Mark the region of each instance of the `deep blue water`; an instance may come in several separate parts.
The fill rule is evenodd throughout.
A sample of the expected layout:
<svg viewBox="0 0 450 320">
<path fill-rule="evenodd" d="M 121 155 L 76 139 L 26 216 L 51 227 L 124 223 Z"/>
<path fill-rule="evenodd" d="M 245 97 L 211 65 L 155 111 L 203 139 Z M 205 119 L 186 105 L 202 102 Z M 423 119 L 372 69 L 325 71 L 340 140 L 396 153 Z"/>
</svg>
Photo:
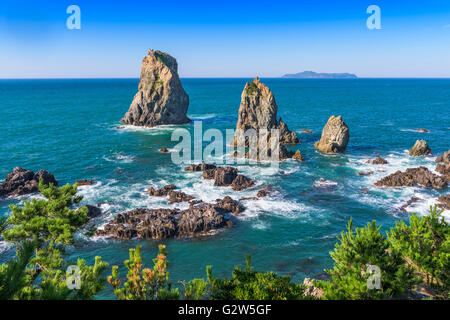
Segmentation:
<svg viewBox="0 0 450 320">
<path fill-rule="evenodd" d="M 173 281 L 205 276 L 205 266 L 211 264 L 216 275 L 229 276 L 234 265 L 244 265 L 244 254 L 251 254 L 254 268 L 292 275 L 294 280 L 301 281 L 306 276 L 314 276 L 333 265 L 328 253 L 351 217 L 358 227 L 376 218 L 386 231 L 398 220 L 408 217 L 398 209 L 414 195 L 423 200 L 407 210 L 425 214 L 436 197 L 446 192 L 414 188 L 389 190 L 376 188 L 373 184 L 376 180 L 397 170 L 419 165 L 434 169 L 434 157 L 410 158 L 407 153 L 417 139 L 426 139 L 435 155 L 450 149 L 450 80 L 390 79 L 322 80 L 261 79 L 275 94 L 279 115 L 303 141 L 292 149 L 300 148 L 306 160 L 302 163 L 287 161 L 282 163 L 279 171 L 265 165 L 241 167 L 242 172 L 258 182 L 258 186 L 248 191 L 235 192 L 227 188 L 213 187 L 210 181 L 203 181 L 199 174 L 183 172 L 183 167 L 172 163 L 169 155 L 158 153 L 161 147 L 173 147 L 177 142 L 170 142 L 171 133 L 178 127 L 147 129 L 128 127 L 122 130 L 115 129 L 137 91 L 138 79 L 86 79 L 80 80 L 0 80 L 0 114 L 2 122 L 0 133 L 0 180 L 15 167 L 19 166 L 36 171 L 42 168 L 53 173 L 60 183 L 72 183 L 84 177 L 98 182 L 93 186 L 80 188 L 84 203 L 101 204 L 104 216 L 92 222 L 101 225 L 119 212 L 138 207 L 169 207 L 164 199 L 147 197 L 146 187 L 174 183 L 187 193 L 208 201 L 227 195 L 237 198 L 256 195 L 260 185 L 272 185 L 276 191 L 268 198 L 243 202 L 247 209 L 238 219 L 233 227 L 206 238 L 157 241 L 113 241 L 100 239 L 90 240 L 80 235 L 78 244 L 70 250 L 72 258 L 83 257 L 92 262 L 94 255 L 101 255 L 108 263 L 123 266 L 122 261 L 128 257 L 128 249 L 139 243 L 143 245 L 144 262 L 150 264 L 160 242 L 166 243 L 169 251 L 171 277 Z M 242 91 L 247 79 L 181 79 L 190 98 L 189 117 L 203 122 L 203 128 L 234 129 Z M 320 138 L 321 129 L 332 114 L 342 115 L 350 130 L 350 141 L 346 154 L 325 156 L 315 151 L 312 144 Z M 366 165 L 365 160 L 378 154 L 390 161 L 387 166 Z M 5 261 L 14 253 L 12 248 L 0 241 L 0 263 Z M 8 204 L 21 203 L 29 197 L 0 202 L 0 215 L 9 214 Z M 376 171 L 372 176 L 358 176 L 357 172 Z M 425 127 L 430 133 L 418 133 L 411 130 Z M 311 129 L 313 134 L 301 133 L 303 128 Z M 100 297 L 111 297 L 109 288 Z M 182 126 L 192 131 L 193 125 Z"/>
</svg>

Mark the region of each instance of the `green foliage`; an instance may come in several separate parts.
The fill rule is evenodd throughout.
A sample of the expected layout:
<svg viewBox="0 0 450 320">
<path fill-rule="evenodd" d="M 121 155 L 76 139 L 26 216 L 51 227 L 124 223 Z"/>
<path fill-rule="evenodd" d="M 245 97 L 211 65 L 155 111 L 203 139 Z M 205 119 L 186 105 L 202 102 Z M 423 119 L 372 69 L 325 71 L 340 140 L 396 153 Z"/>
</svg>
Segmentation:
<svg viewBox="0 0 450 320">
<path fill-rule="evenodd" d="M 73 236 L 74 232 L 88 221 L 87 212 L 87 208 L 83 207 L 77 211 L 68 208 L 73 205 L 80 202 L 82 198 L 76 195 L 77 190 L 77 186 L 68 184 L 62 187 L 58 188 L 51 184 L 47 186 L 41 180 L 39 184 L 39 189 L 47 200 L 41 200 L 33 199 L 30 201 L 26 201 L 24 207 L 19 207 L 15 205 L 10 206 L 12 213 L 7 222 L 13 227 L 2 232 L 4 239 L 15 243 L 26 240 L 32 240 L 51 245 L 66 244 L 70 244 L 74 241 Z"/>
<path fill-rule="evenodd" d="M 0 300 L 7 300 L 12 299 L 18 295 L 21 290 L 25 287 L 28 281 L 27 277 L 26 268 L 32 257 L 33 253 L 35 249 L 35 243 L 29 242 L 24 242 L 22 247 L 17 248 L 16 257 L 15 259 L 10 261 L 6 264 L 0 265 Z"/>
<path fill-rule="evenodd" d="M 127 279 L 121 287 L 117 266 L 113 266 L 111 275 L 107 279 L 114 289 L 114 292 L 118 299 L 123 300 L 146 300 L 169 299 L 179 299 L 179 294 L 177 289 L 172 289 L 169 280 L 169 273 L 167 270 L 168 263 L 167 258 L 167 252 L 164 245 L 159 245 L 159 253 L 153 261 L 154 265 L 152 269 L 146 268 L 142 269 L 143 265 L 141 254 L 141 246 L 129 250 L 129 260 L 124 261 L 124 264 L 128 270 Z"/>
<path fill-rule="evenodd" d="M 329 252 L 334 261 L 334 268 L 330 270 L 325 271 L 332 276 L 332 281 L 317 281 L 317 283 L 324 291 L 324 299 L 384 299 L 397 297 L 415 285 L 418 281 L 414 276 L 412 269 L 404 264 L 404 260 L 397 250 L 390 247 L 388 240 L 381 234 L 380 230 L 375 221 L 368 223 L 366 227 L 353 229 L 351 219 L 347 228 L 347 232 L 342 232 L 338 242 L 335 246 L 334 252 Z M 367 284 L 370 276 L 374 276 L 368 270 L 369 265 L 376 266 L 380 268 L 380 288 L 369 289 Z"/>
<path fill-rule="evenodd" d="M 258 92 L 259 90 L 255 83 L 253 82 L 249 82 L 246 90 L 246 95 L 249 96 L 250 96 Z"/>
<path fill-rule="evenodd" d="M 88 221 L 86 206 L 77 210 L 70 209 L 69 207 L 80 202 L 82 197 L 76 196 L 77 185 L 68 185 L 58 188 L 51 184 L 47 186 L 40 180 L 39 189 L 46 199 L 26 201 L 24 207 L 11 206 L 12 215 L 7 219 L 8 227 L 1 223 L 2 234 L 4 239 L 13 243 L 17 246 L 17 257 L 6 265 L 0 266 L 1 274 L 7 284 L 2 287 L 2 298 L 10 299 L 89 299 L 103 289 L 105 281 L 100 274 L 106 269 L 107 265 L 100 257 L 96 257 L 94 266 L 88 266 L 83 259 L 79 259 L 76 264 L 80 271 L 81 286 L 79 290 L 68 289 L 66 269 L 69 265 L 63 257 L 65 245 L 74 243 L 74 233 Z"/>
<path fill-rule="evenodd" d="M 291 278 L 288 276 L 280 276 L 272 272 L 265 273 L 254 271 L 251 265 L 251 261 L 250 256 L 246 256 L 246 269 L 242 270 L 236 265 L 231 279 L 212 279 L 210 275 L 208 277 L 211 288 L 211 299 L 230 300 L 276 300 L 299 299 L 306 299 L 303 295 L 305 287 L 301 284 L 291 283 Z"/>
<path fill-rule="evenodd" d="M 435 288 L 441 297 L 447 298 L 450 291 L 450 279 L 449 275 L 450 265 L 450 229 L 444 218 L 440 216 L 443 210 L 437 212 L 437 206 L 430 207 L 430 214 L 426 216 L 421 217 L 415 214 L 411 214 L 409 225 L 406 225 L 403 221 L 396 223 L 395 227 L 391 229 L 388 238 L 394 248 L 400 252 L 408 263 L 414 266 L 418 272 L 424 275 L 427 284 Z"/>
</svg>

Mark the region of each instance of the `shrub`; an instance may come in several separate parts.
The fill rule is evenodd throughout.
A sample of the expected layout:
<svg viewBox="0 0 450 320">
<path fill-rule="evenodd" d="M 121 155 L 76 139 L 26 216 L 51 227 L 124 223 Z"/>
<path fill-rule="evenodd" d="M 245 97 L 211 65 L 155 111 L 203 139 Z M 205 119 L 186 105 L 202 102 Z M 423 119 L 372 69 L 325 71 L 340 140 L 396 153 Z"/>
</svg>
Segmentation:
<svg viewBox="0 0 450 320">
<path fill-rule="evenodd" d="M 409 225 L 406 225 L 403 221 L 396 223 L 395 227 L 391 229 L 388 238 L 394 248 L 400 252 L 408 264 L 412 265 L 420 274 L 424 276 L 426 283 L 437 290 L 438 296 L 442 298 L 447 298 L 450 291 L 450 279 L 449 275 L 450 265 L 450 229 L 448 224 L 441 215 L 443 210 L 437 212 L 437 206 L 430 207 L 430 214 L 426 216 L 421 217 L 415 214 L 411 214 Z"/>
<path fill-rule="evenodd" d="M 122 286 L 119 277 L 118 270 L 118 266 L 113 266 L 112 271 L 112 275 L 106 279 L 112 285 L 115 294 L 119 300 L 148 300 L 179 299 L 179 294 L 177 289 L 172 289 L 169 280 L 169 273 L 167 270 L 168 263 L 167 258 L 167 252 L 164 245 L 159 245 L 159 253 L 155 259 L 153 259 L 154 265 L 152 269 L 147 268 L 142 269 L 143 266 L 141 254 L 141 246 L 129 250 L 129 260 L 123 261 L 128 270 L 127 279 Z"/>
<path fill-rule="evenodd" d="M 334 268 L 326 271 L 331 277 L 331 281 L 317 281 L 317 283 L 324 291 L 323 299 L 384 299 L 396 297 L 404 293 L 418 281 L 414 276 L 412 269 L 404 264 L 403 258 L 395 248 L 391 248 L 387 239 L 381 234 L 380 230 L 375 221 L 368 223 L 366 227 L 354 229 L 350 220 L 346 232 L 342 232 L 334 251 L 329 253 L 334 261 Z M 374 275 L 370 270 L 370 266 L 377 266 L 380 270 L 380 284 L 379 289 L 375 288 L 371 289 L 368 286 L 368 281 L 372 281 Z"/>
<path fill-rule="evenodd" d="M 254 271 L 251 265 L 251 259 L 247 255 L 246 260 L 247 267 L 242 271 L 237 265 L 232 274 L 232 279 L 211 279 L 210 281 L 212 288 L 212 292 L 211 299 L 230 300 L 271 300 L 304 299 L 303 293 L 305 288 L 302 284 L 291 283 L 291 278 L 288 276 L 280 276 L 272 272 L 263 273 Z"/>
</svg>

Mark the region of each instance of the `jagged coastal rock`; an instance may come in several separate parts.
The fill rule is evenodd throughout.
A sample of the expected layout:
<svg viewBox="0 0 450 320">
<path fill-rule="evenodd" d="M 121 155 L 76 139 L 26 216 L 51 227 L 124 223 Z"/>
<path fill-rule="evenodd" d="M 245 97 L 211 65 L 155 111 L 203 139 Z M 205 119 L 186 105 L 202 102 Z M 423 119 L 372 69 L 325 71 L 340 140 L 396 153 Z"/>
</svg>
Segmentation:
<svg viewBox="0 0 450 320">
<path fill-rule="evenodd" d="M 182 124 L 191 121 L 186 115 L 189 103 L 189 98 L 182 86 L 178 74 L 178 67 L 176 59 L 166 53 L 156 50 L 149 50 L 147 55 L 143 60 L 142 64 L 138 91 L 133 100 L 128 111 L 121 121 L 124 124 L 150 127 L 167 124 Z"/>
<path fill-rule="evenodd" d="M 409 155 L 412 156 L 419 156 L 428 155 L 432 154 L 432 152 L 426 141 L 422 139 L 423 140 L 417 140 L 413 147 L 409 150 Z"/>
<path fill-rule="evenodd" d="M 401 187 L 406 186 L 411 187 L 416 185 L 420 185 L 428 188 L 443 189 L 447 187 L 447 183 L 442 177 L 432 173 L 432 172 L 425 167 L 422 166 L 417 168 L 409 168 L 404 172 L 398 171 L 390 175 L 383 178 L 375 183 L 376 186 L 395 187 Z"/>
<path fill-rule="evenodd" d="M 265 129 L 269 131 L 273 129 L 279 129 L 280 133 L 279 142 L 282 144 L 294 144 L 300 142 L 295 133 L 289 130 L 286 124 L 281 118 L 277 121 L 277 113 L 278 107 L 273 94 L 267 86 L 260 82 L 259 78 L 255 77 L 254 81 L 247 82 L 241 96 L 241 102 L 239 110 L 238 121 L 236 126 L 236 130 L 243 130 L 243 132 L 249 129 L 255 129 L 258 134 L 258 130 Z M 243 146 L 245 142 L 237 133 L 232 141 L 235 146 Z"/>
<path fill-rule="evenodd" d="M 438 205 L 438 206 L 447 210 L 450 210 L 450 194 L 449 194 L 447 195 L 446 195 L 438 197 L 439 204 Z"/>
<path fill-rule="evenodd" d="M 95 234 L 99 236 L 104 236 L 119 239 L 131 239 L 135 238 L 148 239 L 160 239 L 177 237 L 186 238 L 207 235 L 212 231 L 233 226 L 228 213 L 238 214 L 246 209 L 244 207 L 227 195 L 225 198 L 217 200 L 215 204 L 205 203 L 202 201 L 192 201 L 189 208 L 184 210 L 176 209 L 137 209 L 116 215 L 103 229 L 98 229 Z"/>
<path fill-rule="evenodd" d="M 441 174 L 446 181 L 450 183 L 450 150 L 446 151 L 442 156 L 437 157 L 435 161 L 437 165 L 435 170 Z"/>
<path fill-rule="evenodd" d="M 7 197 L 23 195 L 38 191 L 39 180 L 42 179 L 44 184 L 52 183 L 53 185 L 57 185 L 58 183 L 54 176 L 47 171 L 43 170 L 40 170 L 36 173 L 30 170 L 24 169 L 20 167 L 16 167 L 12 172 L 8 174 L 4 183 L 0 185 L 0 197 Z"/>
<path fill-rule="evenodd" d="M 322 131 L 321 139 L 314 144 L 314 147 L 318 149 L 319 151 L 327 153 L 333 153 L 344 152 L 348 143 L 349 139 L 349 131 L 348 127 L 342 119 L 342 116 L 335 117 L 333 114 L 328 120 Z"/>
</svg>

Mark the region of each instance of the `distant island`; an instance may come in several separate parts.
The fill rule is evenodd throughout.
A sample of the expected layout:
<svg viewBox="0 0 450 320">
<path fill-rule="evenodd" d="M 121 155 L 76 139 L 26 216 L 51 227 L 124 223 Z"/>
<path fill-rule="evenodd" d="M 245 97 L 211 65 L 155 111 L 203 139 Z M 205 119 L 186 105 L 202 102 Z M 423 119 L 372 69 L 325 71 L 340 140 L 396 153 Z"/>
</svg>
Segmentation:
<svg viewBox="0 0 450 320">
<path fill-rule="evenodd" d="M 284 78 L 288 78 L 307 79 L 315 78 L 326 79 L 354 79 L 358 78 L 356 75 L 348 73 L 318 73 L 311 71 L 303 71 L 305 72 L 301 72 L 293 74 L 286 74 L 281 77 Z"/>
</svg>

